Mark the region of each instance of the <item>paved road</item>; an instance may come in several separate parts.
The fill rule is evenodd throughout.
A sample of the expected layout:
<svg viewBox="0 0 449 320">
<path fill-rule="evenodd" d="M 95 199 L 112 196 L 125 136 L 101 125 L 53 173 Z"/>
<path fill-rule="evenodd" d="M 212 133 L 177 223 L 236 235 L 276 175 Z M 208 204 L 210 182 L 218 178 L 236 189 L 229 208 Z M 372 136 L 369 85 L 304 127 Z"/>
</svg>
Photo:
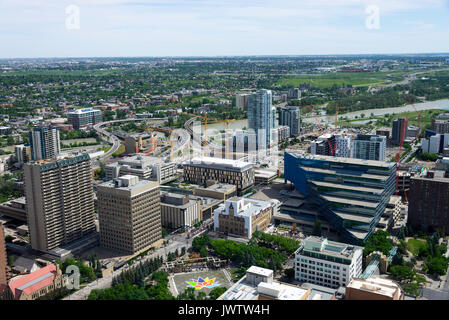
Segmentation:
<svg viewBox="0 0 449 320">
<path fill-rule="evenodd" d="M 168 254 L 176 251 L 180 252 L 183 246 L 187 249 L 191 247 L 193 239 L 197 236 L 203 233 L 199 233 L 188 240 L 185 235 L 171 235 L 166 238 L 166 240 L 171 240 L 167 246 L 159 248 L 159 249 L 143 258 L 142 260 L 134 262 L 134 264 L 130 266 L 126 265 L 123 267 L 115 271 L 111 274 L 103 278 L 97 280 L 91 283 L 87 286 L 77 291 L 64 299 L 65 300 L 87 300 L 88 296 L 93 289 L 103 289 L 111 287 L 113 277 L 120 275 L 124 271 L 135 266 L 139 263 L 155 257 L 162 256 L 166 258 Z"/>
</svg>

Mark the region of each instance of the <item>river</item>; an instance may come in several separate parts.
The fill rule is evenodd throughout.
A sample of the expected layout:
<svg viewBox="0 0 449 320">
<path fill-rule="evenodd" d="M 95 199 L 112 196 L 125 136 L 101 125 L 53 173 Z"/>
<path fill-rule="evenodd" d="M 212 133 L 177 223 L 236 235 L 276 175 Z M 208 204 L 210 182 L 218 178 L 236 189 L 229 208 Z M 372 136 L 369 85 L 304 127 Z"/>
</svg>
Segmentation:
<svg viewBox="0 0 449 320">
<path fill-rule="evenodd" d="M 339 120 L 343 117 L 347 117 L 347 119 L 355 119 L 355 115 L 356 116 L 360 117 L 362 113 L 368 116 L 372 113 L 376 116 L 388 114 L 395 114 L 402 113 L 408 111 L 412 112 L 416 110 L 420 111 L 427 110 L 436 109 L 440 109 L 449 110 L 449 99 L 440 99 L 442 100 L 428 101 L 429 102 L 416 103 L 414 109 L 411 104 L 400 107 L 390 108 L 370 109 L 357 111 L 343 114 L 339 115 Z M 248 120 L 247 119 L 243 120 L 238 120 L 229 122 L 229 129 L 239 129 L 248 128 Z M 220 123 L 208 124 L 208 133 L 217 130 L 224 130 L 226 127 L 225 123 Z M 321 115 L 317 118 L 323 123 L 335 123 L 335 116 L 325 116 Z M 308 123 L 316 123 L 315 117 L 309 117 L 307 118 L 303 118 L 302 121 Z M 368 122 L 370 120 L 365 120 Z"/>
</svg>

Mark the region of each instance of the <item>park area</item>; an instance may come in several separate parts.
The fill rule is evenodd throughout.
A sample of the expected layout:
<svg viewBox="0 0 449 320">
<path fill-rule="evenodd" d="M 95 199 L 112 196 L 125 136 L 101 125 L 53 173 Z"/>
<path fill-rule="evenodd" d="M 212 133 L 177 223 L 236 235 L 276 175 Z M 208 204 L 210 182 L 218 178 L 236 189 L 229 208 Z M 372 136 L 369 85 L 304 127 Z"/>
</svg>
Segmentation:
<svg viewBox="0 0 449 320">
<path fill-rule="evenodd" d="M 199 271 L 195 272 L 183 273 L 176 274 L 170 277 L 170 285 L 172 293 L 177 296 L 179 294 L 185 291 L 186 288 L 194 287 L 197 292 L 203 291 L 208 295 L 212 289 L 219 287 L 224 287 L 228 288 L 232 285 L 229 276 L 225 273 L 224 269 L 219 269 L 217 270 Z"/>
<path fill-rule="evenodd" d="M 420 248 L 425 249 L 427 248 L 427 242 L 424 240 L 419 240 L 412 238 L 410 239 L 409 239 L 407 243 L 409 251 L 414 255 L 416 256 L 419 254 Z"/>
</svg>

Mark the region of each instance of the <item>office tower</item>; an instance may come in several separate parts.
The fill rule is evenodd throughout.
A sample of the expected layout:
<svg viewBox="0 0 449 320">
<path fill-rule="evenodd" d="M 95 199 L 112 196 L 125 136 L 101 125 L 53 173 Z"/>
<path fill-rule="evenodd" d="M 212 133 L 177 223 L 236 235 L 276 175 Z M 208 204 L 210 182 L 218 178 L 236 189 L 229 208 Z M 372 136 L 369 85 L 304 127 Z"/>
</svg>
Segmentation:
<svg viewBox="0 0 449 320">
<path fill-rule="evenodd" d="M 279 124 L 280 125 L 284 125 L 290 127 L 290 132 L 291 136 L 296 136 L 300 135 L 301 128 L 300 117 L 300 108 L 295 106 L 288 106 L 280 109 Z"/>
<path fill-rule="evenodd" d="M 236 97 L 236 108 L 240 110 L 247 110 L 248 106 L 248 94 L 237 94 Z"/>
<path fill-rule="evenodd" d="M 16 162 L 20 165 L 22 165 L 27 162 L 31 161 L 31 147 L 28 145 L 17 145 L 16 147 L 15 145 L 15 150 Z"/>
<path fill-rule="evenodd" d="M 272 142 L 272 130 L 276 127 L 275 123 L 276 117 L 276 109 L 272 105 L 272 94 L 271 90 L 262 89 L 248 96 L 248 117 L 249 129 L 253 129 L 257 136 L 257 142 L 258 150 L 268 148 Z"/>
<path fill-rule="evenodd" d="M 295 279 L 302 282 L 306 282 L 333 288 L 337 288 L 348 285 L 352 278 L 359 278 L 362 273 L 362 267 L 363 247 L 355 246 L 344 243 L 329 241 L 328 239 L 313 236 L 309 236 L 302 242 L 300 247 L 295 253 L 296 266 Z"/>
<path fill-rule="evenodd" d="M 4 228 L 1 224 L 0 227 L 0 295 L 2 292 L 2 285 L 6 285 L 7 283 L 7 276 L 6 272 L 7 262 L 7 258 L 5 244 L 5 239 Z"/>
<path fill-rule="evenodd" d="M 237 186 L 237 189 L 239 196 L 254 185 L 255 178 L 253 164 L 241 161 L 226 159 L 207 157 L 198 157 L 191 160 L 183 165 L 183 172 L 184 180 L 192 183 L 205 184 L 209 181 L 214 181 L 224 183 L 232 184 Z"/>
<path fill-rule="evenodd" d="M 41 160 L 52 159 L 56 157 L 60 152 L 60 142 L 59 129 L 50 126 L 40 125 L 39 127 L 35 127 L 30 133 L 31 154 L 32 160 Z"/>
<path fill-rule="evenodd" d="M 97 189 L 100 229 L 100 240 L 102 246 L 108 248 L 132 254 L 147 249 L 154 243 L 162 238 L 160 196 L 159 183 L 145 180 L 139 180 L 138 176 L 126 175 L 108 182 L 98 185 Z"/>
<path fill-rule="evenodd" d="M 34 249 L 46 251 L 71 243 L 96 230 L 92 178 L 92 170 L 89 154 L 54 161 L 45 161 L 31 162 L 24 165 L 24 179 L 27 215 L 31 244 Z"/>
<path fill-rule="evenodd" d="M 316 155 L 305 157 L 298 156 L 285 152 L 284 159 L 284 173 L 286 181 L 292 182 L 298 191 L 319 208 L 319 212 L 340 235 L 341 239 L 345 242 L 355 244 L 365 241 L 374 231 L 395 189 L 396 163 L 348 158 L 342 158 Z"/>
<path fill-rule="evenodd" d="M 408 223 L 412 226 L 415 231 L 421 230 L 425 232 L 432 232 L 441 230 L 447 234 L 449 233 L 449 207 L 448 203 L 449 195 L 449 178 L 445 178 L 444 171 L 436 171 L 413 176 L 410 182 L 410 189 L 407 195 L 409 201 L 408 212 Z"/>
<path fill-rule="evenodd" d="M 353 158 L 368 160 L 385 161 L 386 153 L 386 137 L 384 136 L 368 135 L 358 134 L 353 142 L 352 152 Z"/>
<path fill-rule="evenodd" d="M 86 108 L 84 109 L 80 109 L 67 113 L 68 123 L 72 125 L 74 129 L 80 129 L 97 124 L 102 122 L 102 111 L 91 108 Z"/>
<path fill-rule="evenodd" d="M 392 141 L 396 144 L 400 144 L 401 140 L 405 139 L 406 130 L 407 126 L 407 122 L 405 118 L 397 118 L 393 121 L 392 134 Z"/>
</svg>

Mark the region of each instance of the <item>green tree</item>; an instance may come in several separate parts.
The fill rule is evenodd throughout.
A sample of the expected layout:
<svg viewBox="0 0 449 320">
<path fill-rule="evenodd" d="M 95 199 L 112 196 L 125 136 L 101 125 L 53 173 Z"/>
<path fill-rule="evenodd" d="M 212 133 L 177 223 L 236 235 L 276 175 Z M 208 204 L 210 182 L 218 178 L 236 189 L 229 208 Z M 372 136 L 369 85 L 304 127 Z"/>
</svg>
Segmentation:
<svg viewBox="0 0 449 320">
<path fill-rule="evenodd" d="M 428 274 L 441 276 L 446 274 L 447 272 L 448 266 L 448 262 L 446 258 L 444 257 L 430 257 L 427 262 L 426 262 L 424 267 L 423 270 L 427 271 Z"/>
<path fill-rule="evenodd" d="M 321 236 L 322 234 L 322 227 L 321 222 L 317 219 L 316 218 L 314 225 L 313 232 L 311 233 L 315 236 Z"/>
<path fill-rule="evenodd" d="M 226 292 L 226 287 L 215 287 L 217 288 L 213 288 L 209 293 L 209 298 L 212 300 L 217 300 L 222 294 Z"/>
</svg>

